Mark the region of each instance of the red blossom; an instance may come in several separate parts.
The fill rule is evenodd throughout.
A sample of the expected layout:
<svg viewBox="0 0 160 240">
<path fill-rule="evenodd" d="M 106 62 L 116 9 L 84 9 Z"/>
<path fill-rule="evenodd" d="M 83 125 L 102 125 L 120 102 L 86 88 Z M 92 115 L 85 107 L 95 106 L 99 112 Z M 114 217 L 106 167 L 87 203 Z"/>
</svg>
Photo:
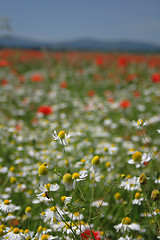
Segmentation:
<svg viewBox="0 0 160 240">
<path fill-rule="evenodd" d="M 53 111 L 51 107 L 49 106 L 43 105 L 39 107 L 37 111 L 37 113 L 43 113 L 44 115 L 48 115 L 52 113 Z"/>
<path fill-rule="evenodd" d="M 152 76 L 152 82 L 156 83 L 160 83 L 160 73 L 154 73 Z"/>
<path fill-rule="evenodd" d="M 65 81 L 64 81 L 60 83 L 60 87 L 63 88 L 67 88 L 68 87 L 68 83 Z"/>
<path fill-rule="evenodd" d="M 8 85 L 8 83 L 9 83 L 7 79 L 2 79 L 1 82 L 2 87 L 3 86 Z"/>
<path fill-rule="evenodd" d="M 127 108 L 129 108 L 131 106 L 131 102 L 128 100 L 124 100 L 120 102 L 120 107 L 124 109 Z"/>
<path fill-rule="evenodd" d="M 97 240 L 100 240 L 101 239 L 100 236 L 99 232 L 97 230 L 96 232 L 92 230 L 92 233 L 90 229 L 86 229 L 82 234 L 81 232 L 81 236 L 83 240 L 86 239 L 94 240 L 89 238 L 93 236 L 95 236 L 93 237 Z"/>
<path fill-rule="evenodd" d="M 96 65 L 100 66 L 103 65 L 104 61 L 104 58 L 100 56 L 96 57 Z"/>
<path fill-rule="evenodd" d="M 0 61 L 0 67 L 4 67 L 9 65 L 8 61 L 4 59 L 3 59 L 1 60 Z"/>
<path fill-rule="evenodd" d="M 44 77 L 40 74 L 35 74 L 31 76 L 31 82 L 40 82 L 44 81 Z"/>
<path fill-rule="evenodd" d="M 89 97 L 92 97 L 97 93 L 93 90 L 89 90 L 87 94 Z"/>
</svg>

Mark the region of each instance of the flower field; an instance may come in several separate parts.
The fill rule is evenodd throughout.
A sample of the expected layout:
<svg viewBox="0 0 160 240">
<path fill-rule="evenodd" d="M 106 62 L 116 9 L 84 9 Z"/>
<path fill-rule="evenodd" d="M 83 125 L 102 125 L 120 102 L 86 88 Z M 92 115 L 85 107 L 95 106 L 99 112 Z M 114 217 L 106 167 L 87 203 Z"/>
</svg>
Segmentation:
<svg viewBox="0 0 160 240">
<path fill-rule="evenodd" d="M 160 238 L 160 169 L 159 165 L 160 157 L 160 55 L 154 54 L 106 53 L 90 52 L 54 52 L 26 50 L 6 50 L 0 50 L 0 239 L 18 240 L 25 239 L 43 240 L 56 239 L 66 240 L 77 239 L 112 240 L 123 239 L 152 240 Z"/>
</svg>

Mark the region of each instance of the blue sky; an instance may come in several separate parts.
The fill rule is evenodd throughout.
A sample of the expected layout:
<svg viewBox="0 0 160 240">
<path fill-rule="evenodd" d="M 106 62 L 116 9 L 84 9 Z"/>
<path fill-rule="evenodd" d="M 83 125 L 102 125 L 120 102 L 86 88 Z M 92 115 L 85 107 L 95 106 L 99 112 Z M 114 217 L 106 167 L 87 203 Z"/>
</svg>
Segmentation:
<svg viewBox="0 0 160 240">
<path fill-rule="evenodd" d="M 38 40 L 61 41 L 82 38 L 91 38 L 103 40 L 133 40 L 149 42 L 160 44 L 160 0 L 84 0 L 0 0 L 0 16 L 9 17 L 12 30 L 11 34 Z"/>
</svg>

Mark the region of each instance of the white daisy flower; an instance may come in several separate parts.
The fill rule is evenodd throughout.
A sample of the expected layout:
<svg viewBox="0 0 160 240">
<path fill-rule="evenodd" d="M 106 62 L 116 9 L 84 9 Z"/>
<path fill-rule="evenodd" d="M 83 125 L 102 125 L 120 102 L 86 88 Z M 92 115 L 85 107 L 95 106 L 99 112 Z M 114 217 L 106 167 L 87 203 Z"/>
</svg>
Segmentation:
<svg viewBox="0 0 160 240">
<path fill-rule="evenodd" d="M 131 224 L 131 219 L 129 217 L 125 217 L 120 224 L 114 226 L 114 227 L 118 233 L 119 231 L 123 233 L 127 231 L 128 232 L 130 232 L 130 230 L 138 231 L 140 230 L 140 226 L 138 224 L 132 223 Z"/>
<path fill-rule="evenodd" d="M 142 153 L 137 151 L 138 152 L 136 152 L 132 155 L 132 159 L 128 160 L 128 163 L 131 164 L 135 164 L 136 168 L 140 168 L 142 165 L 142 167 L 146 166 L 151 159 L 151 155 L 148 153 L 149 154 L 145 153 L 142 155 Z"/>
<path fill-rule="evenodd" d="M 93 201 L 91 205 L 93 207 L 99 207 L 100 205 L 103 206 L 108 206 L 108 203 L 103 201 L 104 200 L 96 200 L 98 201 Z"/>
<path fill-rule="evenodd" d="M 61 220 L 61 216 L 65 214 L 65 215 L 69 215 L 67 214 L 69 213 L 64 210 L 62 211 L 58 206 L 54 206 L 45 210 L 44 221 L 45 222 L 50 224 L 51 225 L 53 224 L 55 220 L 61 221 L 59 220 Z"/>
<path fill-rule="evenodd" d="M 157 129 L 157 132 L 160 133 L 160 129 Z"/>
<path fill-rule="evenodd" d="M 26 239 L 24 234 L 21 232 L 20 231 L 18 228 L 14 228 L 13 231 L 7 233 L 4 237 L 4 238 L 8 238 L 10 240 L 25 240 Z"/>
<path fill-rule="evenodd" d="M 73 221 L 76 220 L 80 220 L 84 219 L 84 216 L 78 212 L 74 212 L 76 213 L 71 213 L 68 215 Z"/>
<path fill-rule="evenodd" d="M 9 168 L 5 167 L 0 166 L 0 173 L 4 174 L 9 170 L 7 169 Z"/>
<path fill-rule="evenodd" d="M 147 126 L 148 124 L 148 123 L 146 120 L 144 123 L 142 119 L 138 119 L 138 121 L 137 122 L 133 120 L 132 123 L 132 125 L 136 127 L 138 129 L 142 130 L 144 126 Z"/>
<path fill-rule="evenodd" d="M 54 231 L 58 231 L 62 232 L 63 227 L 64 229 L 65 223 L 63 222 L 59 222 L 56 224 L 55 222 L 52 226 L 52 227 Z"/>
<path fill-rule="evenodd" d="M 135 205 L 141 205 L 141 203 L 142 203 L 144 199 L 142 198 L 138 199 L 136 199 L 132 200 L 132 204 Z"/>
<path fill-rule="evenodd" d="M 132 240 L 132 238 L 130 238 L 127 234 L 125 237 L 121 237 L 117 240 Z"/>
<path fill-rule="evenodd" d="M 88 175 L 88 173 L 84 172 L 80 173 L 80 174 L 75 172 L 75 173 L 72 174 L 72 179 L 74 180 L 73 185 L 73 189 L 75 186 L 75 184 L 76 182 L 85 180 Z"/>
<path fill-rule="evenodd" d="M 65 207 L 71 202 L 72 198 L 73 197 L 62 196 L 61 199 L 62 201 L 65 205 Z"/>
<path fill-rule="evenodd" d="M 18 210 L 20 210 L 20 207 L 18 206 L 14 206 L 16 205 L 11 204 L 11 200 L 3 200 L 5 201 L 1 203 L 0 206 L 0 210 L 6 213 L 12 212 Z"/>
<path fill-rule="evenodd" d="M 160 176 L 159 178 L 155 180 L 156 185 L 157 183 L 160 184 Z"/>
<path fill-rule="evenodd" d="M 41 236 L 41 240 L 47 240 L 58 239 L 58 236 L 53 237 L 53 236 L 46 234 L 48 235 L 43 235 Z"/>
<path fill-rule="evenodd" d="M 15 217 L 14 215 L 10 213 L 6 216 L 5 220 L 6 222 L 12 220 L 12 219 L 16 219 L 16 215 Z"/>
<path fill-rule="evenodd" d="M 47 184 L 44 186 L 45 185 L 40 185 L 39 188 L 41 192 L 42 193 L 40 193 L 35 196 L 39 197 L 45 194 L 47 198 L 49 197 L 49 193 L 52 192 L 54 192 L 58 190 L 59 189 L 59 185 L 57 183 L 55 184 Z"/>
<path fill-rule="evenodd" d="M 57 208 L 58 207 L 54 206 L 50 208 L 45 210 L 44 221 L 45 222 L 51 224 L 53 224 L 54 219 L 58 219 L 57 218 L 60 220 L 57 212 Z"/>
<path fill-rule="evenodd" d="M 121 182 L 120 187 L 122 187 L 126 190 L 130 191 L 137 190 L 140 188 L 139 178 L 134 176 L 133 178 L 126 179 Z"/>
<path fill-rule="evenodd" d="M 54 140 L 58 140 L 61 145 L 67 145 L 68 144 L 67 139 L 70 138 L 70 133 L 69 131 L 67 135 L 64 131 L 60 131 L 57 135 L 57 133 L 55 130 L 54 133 L 53 132 L 52 136 Z"/>
</svg>

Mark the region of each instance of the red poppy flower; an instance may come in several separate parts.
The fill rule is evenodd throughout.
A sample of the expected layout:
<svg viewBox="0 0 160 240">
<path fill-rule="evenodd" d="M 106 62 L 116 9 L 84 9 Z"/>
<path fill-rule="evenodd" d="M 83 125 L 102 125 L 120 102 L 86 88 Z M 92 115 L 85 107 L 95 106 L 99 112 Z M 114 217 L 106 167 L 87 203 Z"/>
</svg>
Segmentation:
<svg viewBox="0 0 160 240">
<path fill-rule="evenodd" d="M 160 83 L 160 73 L 154 73 L 152 76 L 152 82 L 156 83 Z"/>
<path fill-rule="evenodd" d="M 127 65 L 127 60 L 125 56 L 123 56 L 119 58 L 118 61 L 118 65 L 124 67 Z"/>
<path fill-rule="evenodd" d="M 67 88 L 68 85 L 66 81 L 64 81 L 60 83 L 60 87 L 63 88 Z"/>
<path fill-rule="evenodd" d="M 31 81 L 34 82 L 41 82 L 45 79 L 44 78 L 41 74 L 34 74 L 33 76 L 32 74 Z"/>
<path fill-rule="evenodd" d="M 49 106 L 43 105 L 39 107 L 37 111 L 37 113 L 43 113 L 44 115 L 48 115 L 52 113 L 53 111 L 51 107 Z"/>
<path fill-rule="evenodd" d="M 87 94 L 89 97 L 92 97 L 97 93 L 93 90 L 89 90 Z"/>
<path fill-rule="evenodd" d="M 87 229 L 82 233 L 81 234 L 82 239 L 87 239 L 94 240 L 89 237 L 95 236 L 93 237 L 97 240 L 100 240 L 100 237 L 99 232 L 96 232 L 92 230 L 92 234 L 90 229 Z"/>
<path fill-rule="evenodd" d="M 8 85 L 8 80 L 4 79 L 1 80 L 1 85 L 3 86 Z"/>
<path fill-rule="evenodd" d="M 124 100 L 120 102 L 120 107 L 124 109 L 130 107 L 131 106 L 131 102 L 128 100 Z"/>
<path fill-rule="evenodd" d="M 97 57 L 96 58 L 96 65 L 101 66 L 104 62 L 104 58 L 100 56 L 99 56 Z"/>
<path fill-rule="evenodd" d="M 4 67 L 9 65 L 7 61 L 5 59 L 1 59 L 3 60 L 0 60 L 0 67 Z"/>
</svg>

